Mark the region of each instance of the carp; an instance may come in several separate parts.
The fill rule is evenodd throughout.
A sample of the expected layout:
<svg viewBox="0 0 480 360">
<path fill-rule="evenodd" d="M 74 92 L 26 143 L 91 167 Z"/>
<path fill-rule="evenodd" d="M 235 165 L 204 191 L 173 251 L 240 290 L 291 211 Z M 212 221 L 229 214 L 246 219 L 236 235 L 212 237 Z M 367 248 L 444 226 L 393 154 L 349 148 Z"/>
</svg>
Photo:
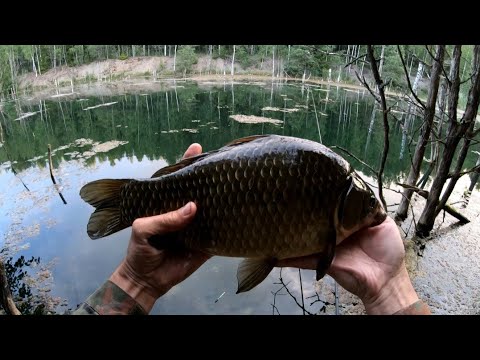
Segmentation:
<svg viewBox="0 0 480 360">
<path fill-rule="evenodd" d="M 91 239 L 99 239 L 129 227 L 138 218 L 162 214 L 177 209 L 192 200 L 197 204 L 197 212 L 195 218 L 186 228 L 176 233 L 174 241 L 184 248 L 201 251 L 214 256 L 243 257 L 237 272 L 238 293 L 250 290 L 263 281 L 273 269 L 279 259 L 319 254 L 316 276 L 317 281 L 324 276 L 334 257 L 336 245 L 355 232 L 365 227 L 378 225 L 386 219 L 386 212 L 371 189 L 346 160 L 325 146 L 316 142 L 298 138 L 275 135 L 256 135 L 235 140 L 218 149 L 197 155 L 161 169 L 148 179 L 107 179 L 97 180 L 84 185 L 80 191 L 81 198 L 96 208 L 87 225 L 87 233 Z"/>
</svg>

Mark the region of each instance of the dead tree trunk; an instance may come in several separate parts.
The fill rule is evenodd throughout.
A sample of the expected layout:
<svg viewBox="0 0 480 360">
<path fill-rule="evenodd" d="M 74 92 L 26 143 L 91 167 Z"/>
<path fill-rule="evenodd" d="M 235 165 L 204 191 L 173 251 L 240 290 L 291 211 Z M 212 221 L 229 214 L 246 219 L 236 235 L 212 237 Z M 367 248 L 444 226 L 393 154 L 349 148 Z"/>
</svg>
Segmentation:
<svg viewBox="0 0 480 360">
<path fill-rule="evenodd" d="M 436 59 L 434 59 L 430 80 L 430 84 L 427 102 L 425 106 L 423 123 L 415 149 L 412 165 L 407 179 L 406 184 L 411 185 L 415 185 L 419 176 L 426 148 L 429 140 L 435 113 L 435 107 L 444 57 L 445 49 L 445 45 L 438 45 L 436 52 Z M 413 193 L 412 189 L 404 189 L 401 201 L 395 216 L 397 220 L 403 220 L 407 217 L 409 204 Z"/>
<path fill-rule="evenodd" d="M 383 81 L 380 76 L 377 66 L 376 60 L 374 56 L 373 46 L 369 45 L 367 47 L 367 53 L 372 69 L 372 71 L 375 81 L 380 97 L 380 101 L 382 108 L 382 113 L 384 129 L 384 146 L 380 166 L 377 174 L 378 190 L 380 199 L 385 210 L 387 209 L 386 202 L 383 195 L 383 180 L 382 182 L 383 173 L 389 150 L 389 132 L 388 113 L 384 87 L 387 85 Z"/>
<path fill-rule="evenodd" d="M 416 227 L 416 233 L 420 236 L 427 236 L 433 227 L 436 216 L 441 208 L 440 205 L 444 205 L 448 199 L 442 198 L 441 204 L 439 199 L 444 185 L 448 179 L 450 167 L 454 157 L 455 151 L 460 141 L 470 128 L 475 119 L 478 110 L 480 95 L 480 45 L 476 45 L 474 49 L 474 54 L 472 84 L 468 95 L 468 99 L 465 112 L 461 120 L 457 122 L 457 109 L 459 88 L 460 84 L 459 69 L 461 53 L 461 45 L 454 46 L 452 62 L 454 76 L 451 79 L 451 84 L 449 100 L 449 126 L 443 152 L 436 177 L 435 177 L 424 209 Z M 475 131 L 472 136 L 476 135 Z"/>
</svg>

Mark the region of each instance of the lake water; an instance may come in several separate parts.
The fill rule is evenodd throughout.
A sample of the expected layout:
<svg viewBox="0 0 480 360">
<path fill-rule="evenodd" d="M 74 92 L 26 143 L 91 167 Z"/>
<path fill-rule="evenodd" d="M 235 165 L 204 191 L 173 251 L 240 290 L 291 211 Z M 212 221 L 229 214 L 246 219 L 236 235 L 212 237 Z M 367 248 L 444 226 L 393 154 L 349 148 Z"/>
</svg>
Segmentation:
<svg viewBox="0 0 480 360">
<path fill-rule="evenodd" d="M 0 185 L 3 190 L 0 195 L 0 247 L 6 246 L 14 258 L 36 256 L 42 260 L 36 270 L 46 271 L 39 288 L 43 295 L 64 300 L 64 306 L 57 306 L 58 313 L 75 307 L 106 280 L 125 255 L 130 228 L 108 237 L 94 241 L 87 236 L 86 227 L 93 208 L 79 198 L 79 190 L 86 182 L 102 178 L 150 177 L 159 168 L 176 162 L 191 143 L 199 142 L 205 151 L 217 148 L 234 139 L 248 135 L 274 133 L 320 141 L 327 146 L 336 145 L 346 148 L 368 164 L 378 167 L 383 146 L 383 130 L 381 115 L 368 92 L 324 86 L 303 87 L 299 84 L 255 83 L 194 83 L 178 82 L 162 91 L 138 91 L 134 94 L 84 97 L 78 95 L 53 97 L 46 101 L 27 99 L 20 103 L 10 102 L 3 104 L 2 124 L 4 145 L 0 150 Z M 278 269 L 274 270 L 264 282 L 249 292 L 236 295 L 236 271 L 240 258 L 213 257 L 189 278 L 157 301 L 151 314 L 272 314 L 273 293 L 281 288 Z M 385 173 L 386 184 L 404 179 L 410 161 L 407 149 L 408 141 L 402 129 L 406 106 L 400 104 L 394 114 L 401 122 L 391 121 L 390 153 Z M 282 290 L 274 299 L 279 314 L 303 314 L 294 300 Z M 291 292 L 301 301 L 298 269 L 283 269 L 282 275 Z M 280 120 L 281 123 L 243 124 L 229 117 L 236 114 L 260 116 Z M 314 271 L 302 271 L 304 297 L 315 296 Z M 48 169 L 47 144 L 51 144 L 57 187 L 53 186 Z M 323 305 L 319 302 L 309 306 L 316 298 L 305 299 L 305 307 L 316 313 Z M 414 118 L 404 127 L 411 133 L 418 128 L 419 121 Z M 371 175 L 361 164 L 345 155 L 360 172 Z M 474 165 L 475 159 L 469 159 L 467 166 Z M 28 112 L 30 116 L 15 120 Z"/>
</svg>

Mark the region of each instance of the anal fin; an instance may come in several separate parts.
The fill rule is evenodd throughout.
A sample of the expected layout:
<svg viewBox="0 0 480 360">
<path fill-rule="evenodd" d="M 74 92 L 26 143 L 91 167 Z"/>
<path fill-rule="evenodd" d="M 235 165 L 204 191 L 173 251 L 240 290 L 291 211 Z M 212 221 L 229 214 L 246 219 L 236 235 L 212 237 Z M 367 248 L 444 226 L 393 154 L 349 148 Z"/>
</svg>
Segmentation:
<svg viewBox="0 0 480 360">
<path fill-rule="evenodd" d="M 248 258 L 243 260 L 240 264 L 238 268 L 237 274 L 238 286 L 237 294 L 243 292 L 249 291 L 259 284 L 267 277 L 274 267 L 277 261 L 276 259 L 272 258 Z"/>
</svg>

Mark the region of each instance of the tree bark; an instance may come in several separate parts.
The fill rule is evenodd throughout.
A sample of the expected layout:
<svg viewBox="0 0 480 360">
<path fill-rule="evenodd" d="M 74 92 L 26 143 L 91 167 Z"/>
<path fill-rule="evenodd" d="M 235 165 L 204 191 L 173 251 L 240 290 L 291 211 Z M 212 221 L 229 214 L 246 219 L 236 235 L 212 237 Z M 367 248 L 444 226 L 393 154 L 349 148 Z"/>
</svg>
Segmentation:
<svg viewBox="0 0 480 360">
<path fill-rule="evenodd" d="M 382 47 L 380 59 L 379 70 L 378 70 L 379 72 L 380 77 L 382 75 L 384 60 L 385 45 L 382 45 Z"/>
<path fill-rule="evenodd" d="M 445 45 L 438 45 L 436 52 L 436 62 L 434 59 L 431 75 L 429 91 L 424 113 L 423 125 L 420 132 L 416 146 L 412 163 L 406 184 L 411 185 L 415 185 L 420 173 L 421 167 L 433 124 L 435 112 L 435 108 L 440 80 L 440 76 L 442 72 L 442 66 L 444 58 L 445 49 Z M 405 188 L 400 204 L 396 212 L 395 218 L 398 220 L 405 220 L 408 214 L 408 209 L 413 192 L 412 190 Z"/>
<path fill-rule="evenodd" d="M 176 64 L 176 59 L 177 45 L 175 45 L 174 50 L 174 59 L 173 70 L 175 74 Z"/>
<path fill-rule="evenodd" d="M 272 46 L 272 79 L 274 78 L 275 62 L 275 46 Z"/>
<path fill-rule="evenodd" d="M 231 76 L 235 75 L 234 74 L 234 66 L 235 56 L 235 52 L 236 48 L 234 44 L 233 47 L 233 53 L 231 67 Z"/>
</svg>

